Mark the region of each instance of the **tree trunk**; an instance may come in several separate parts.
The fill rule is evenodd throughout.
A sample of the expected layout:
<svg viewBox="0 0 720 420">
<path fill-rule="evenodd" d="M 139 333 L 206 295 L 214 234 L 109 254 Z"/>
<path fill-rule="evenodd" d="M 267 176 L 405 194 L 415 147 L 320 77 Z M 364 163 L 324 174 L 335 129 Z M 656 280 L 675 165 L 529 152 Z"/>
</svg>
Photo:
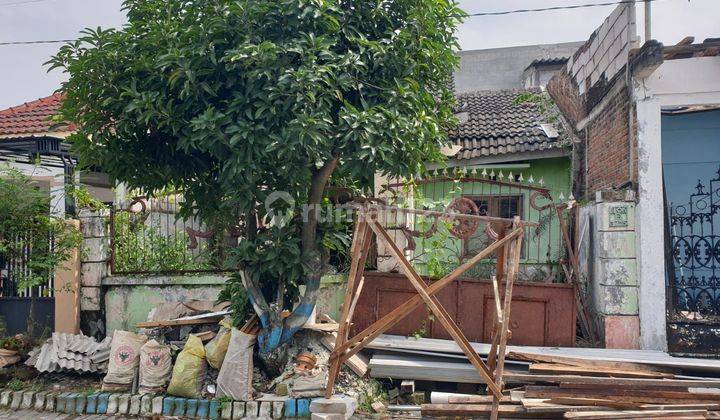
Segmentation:
<svg viewBox="0 0 720 420">
<path fill-rule="evenodd" d="M 258 339 L 261 354 L 269 355 L 283 344 L 289 341 L 308 319 L 314 309 L 323 269 L 322 259 L 317 243 L 317 233 L 318 215 L 325 188 L 339 161 L 339 157 L 335 156 L 318 171 L 313 174 L 309 193 L 307 219 L 303 221 L 301 234 L 302 242 L 302 258 L 308 272 L 305 283 L 305 291 L 298 305 L 287 318 L 282 319 L 277 312 L 282 311 L 281 307 L 270 316 L 265 316 L 265 322 L 262 323 L 263 329 Z"/>
</svg>

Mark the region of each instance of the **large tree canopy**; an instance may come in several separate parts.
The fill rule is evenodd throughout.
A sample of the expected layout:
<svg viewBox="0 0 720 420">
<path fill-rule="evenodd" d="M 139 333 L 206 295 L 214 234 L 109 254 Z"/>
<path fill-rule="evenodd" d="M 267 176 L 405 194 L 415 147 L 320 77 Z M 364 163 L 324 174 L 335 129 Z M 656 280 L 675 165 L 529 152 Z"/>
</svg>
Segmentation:
<svg viewBox="0 0 720 420">
<path fill-rule="evenodd" d="M 85 164 L 94 164 L 131 187 L 148 193 L 171 185 L 186 194 L 186 214 L 195 213 L 216 223 L 232 224 L 240 218 L 246 221 L 245 250 L 236 261 L 247 274 L 246 287 L 267 331 L 272 324 L 274 332 L 260 338 L 268 349 L 289 338 L 314 304 L 314 292 L 319 281 L 322 247 L 315 218 L 283 228 L 257 228 L 256 218 L 265 216 L 264 200 L 273 191 L 287 191 L 297 204 L 320 203 L 327 184 L 370 186 L 374 172 L 397 176 L 416 175 L 427 161 L 441 159 L 440 148 L 447 140 L 446 132 L 453 122 L 451 76 L 457 63 L 455 29 L 463 14 L 451 0 L 126 0 L 128 24 L 120 30 L 86 30 L 80 40 L 64 45 L 49 64 L 66 70 L 70 77 L 61 89 L 67 94 L 62 117 L 79 125 L 71 139 Z M 284 277 L 284 283 L 307 283 L 307 293 L 293 315 L 281 322 L 268 308 L 269 293 L 260 294 L 256 283 L 274 280 L 267 277 Z M 290 255 L 281 263 L 257 254 Z"/>
</svg>

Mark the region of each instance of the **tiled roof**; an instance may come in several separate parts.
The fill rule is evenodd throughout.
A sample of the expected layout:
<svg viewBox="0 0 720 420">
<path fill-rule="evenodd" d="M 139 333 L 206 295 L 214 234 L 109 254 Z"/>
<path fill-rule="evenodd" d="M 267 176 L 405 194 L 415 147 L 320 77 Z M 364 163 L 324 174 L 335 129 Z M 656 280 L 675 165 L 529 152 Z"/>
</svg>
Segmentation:
<svg viewBox="0 0 720 420">
<path fill-rule="evenodd" d="M 64 94 L 56 93 L 53 95 L 0 111 L 0 137 L 17 136 L 28 136 L 45 134 L 52 131 L 65 132 L 74 130 L 74 125 L 70 124 L 60 124 L 52 119 L 58 112 L 64 98 Z"/>
<path fill-rule="evenodd" d="M 562 134 L 555 138 L 550 138 L 540 125 L 549 123 L 559 132 L 559 124 L 549 122 L 556 111 L 554 105 L 550 103 L 550 108 L 543 111 L 537 103 L 520 103 L 517 98 L 523 93 L 540 93 L 540 90 L 509 90 L 472 92 L 457 96 L 457 115 L 461 122 L 457 129 L 449 133 L 453 143 L 462 147 L 455 156 L 456 159 L 471 159 L 497 155 L 544 150 L 559 147 L 562 141 Z"/>
</svg>

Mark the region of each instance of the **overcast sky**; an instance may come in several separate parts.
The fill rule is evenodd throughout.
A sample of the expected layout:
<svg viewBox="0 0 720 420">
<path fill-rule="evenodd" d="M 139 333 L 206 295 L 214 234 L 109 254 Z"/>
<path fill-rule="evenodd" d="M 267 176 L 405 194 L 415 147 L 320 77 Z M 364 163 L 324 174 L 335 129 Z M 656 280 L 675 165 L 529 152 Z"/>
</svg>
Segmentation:
<svg viewBox="0 0 720 420">
<path fill-rule="evenodd" d="M 462 49 L 479 49 L 585 40 L 612 10 L 614 6 L 470 18 L 459 28 L 458 34 Z M 76 37 L 79 31 L 86 27 L 120 27 L 126 19 L 120 10 L 121 0 L 0 0 L 0 42 L 66 39 Z M 0 109 L 49 95 L 59 86 L 63 76 L 59 71 L 47 74 L 42 64 L 58 49 L 59 44 L 41 45 L 0 46 Z M 698 41 L 710 37 L 720 37 L 720 0 L 658 0 L 653 3 L 653 37 L 666 44 L 673 44 L 688 35 L 694 35 Z M 468 13 L 593 3 L 601 0 L 461 0 L 461 5 Z M 643 6 L 639 4 L 637 17 L 639 35 L 643 33 Z"/>
</svg>

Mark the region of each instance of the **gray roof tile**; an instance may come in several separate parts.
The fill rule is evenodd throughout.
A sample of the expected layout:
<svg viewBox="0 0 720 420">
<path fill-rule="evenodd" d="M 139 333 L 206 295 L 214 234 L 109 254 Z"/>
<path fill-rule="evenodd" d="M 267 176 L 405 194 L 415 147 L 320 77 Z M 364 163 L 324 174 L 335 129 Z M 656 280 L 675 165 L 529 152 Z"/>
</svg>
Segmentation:
<svg viewBox="0 0 720 420">
<path fill-rule="evenodd" d="M 561 146 L 564 140 L 561 128 L 555 123 L 551 124 L 561 133 L 559 138 L 549 138 L 539 124 L 550 123 L 557 110 L 550 101 L 550 109 L 544 110 L 535 103 L 520 103 L 517 99 L 522 93 L 540 93 L 538 89 L 524 90 L 480 91 L 457 95 L 457 113 L 467 112 L 467 118 L 454 130 L 449 133 L 453 143 L 462 147 L 455 157 L 457 159 L 470 159 L 488 156 L 544 150 Z"/>
</svg>

